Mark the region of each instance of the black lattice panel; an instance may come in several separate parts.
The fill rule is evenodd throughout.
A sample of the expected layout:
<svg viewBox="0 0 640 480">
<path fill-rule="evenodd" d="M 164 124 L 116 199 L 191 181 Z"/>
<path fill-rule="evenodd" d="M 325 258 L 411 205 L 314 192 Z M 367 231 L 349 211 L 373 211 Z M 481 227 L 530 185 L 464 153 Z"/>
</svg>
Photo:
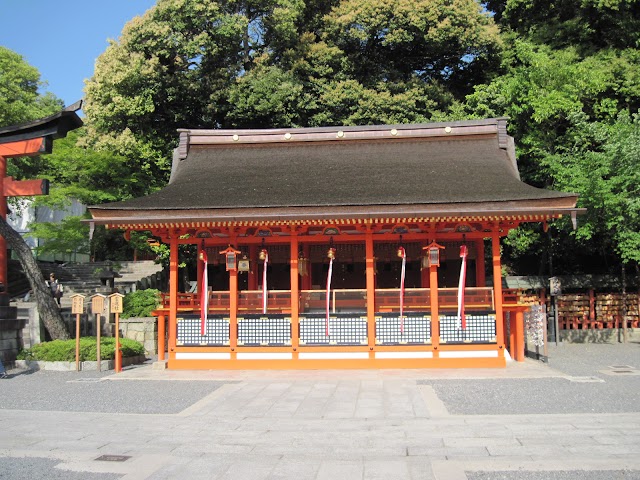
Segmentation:
<svg viewBox="0 0 640 480">
<path fill-rule="evenodd" d="M 238 318 L 238 345 L 242 345 L 249 346 L 253 345 L 276 346 L 291 345 L 291 318 L 281 315 L 272 314 L 268 316 L 254 315 L 247 315 Z"/>
<path fill-rule="evenodd" d="M 366 345 L 368 341 L 367 330 L 367 317 L 344 315 L 331 315 L 329 321 L 329 336 L 326 335 L 326 316 L 308 316 L 300 317 L 300 345 Z"/>
<path fill-rule="evenodd" d="M 426 344 L 431 342 L 431 332 L 430 317 L 426 315 L 421 315 L 414 314 L 405 316 L 402 331 L 401 330 L 400 319 L 398 315 L 392 315 L 376 316 L 376 344 L 381 345 L 412 344 Z"/>
<path fill-rule="evenodd" d="M 199 316 L 186 316 L 177 318 L 177 345 L 190 346 L 199 346 L 203 345 L 214 346 L 222 346 L 229 345 L 229 319 L 222 316 L 213 316 L 209 315 L 207 319 L 207 324 L 206 335 L 201 335 L 201 320 Z"/>
<path fill-rule="evenodd" d="M 496 318 L 494 314 L 466 314 L 466 329 L 459 328 L 458 320 L 456 315 L 440 315 L 440 343 L 462 343 L 466 342 L 477 343 L 496 343 Z"/>
</svg>

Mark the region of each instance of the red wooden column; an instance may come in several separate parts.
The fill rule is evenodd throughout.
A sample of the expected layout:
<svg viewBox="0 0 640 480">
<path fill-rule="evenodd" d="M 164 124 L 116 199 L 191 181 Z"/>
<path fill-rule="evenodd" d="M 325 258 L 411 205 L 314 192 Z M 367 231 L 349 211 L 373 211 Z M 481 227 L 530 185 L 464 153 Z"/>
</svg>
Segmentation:
<svg viewBox="0 0 640 480">
<path fill-rule="evenodd" d="M 166 333 L 165 317 L 164 313 L 157 314 L 157 349 L 158 361 L 164 361 L 165 357 L 165 337 Z"/>
<path fill-rule="evenodd" d="M 484 240 L 480 239 L 476 241 L 476 287 L 486 287 L 485 261 L 485 253 Z"/>
<path fill-rule="evenodd" d="M 372 350 L 375 348 L 375 268 L 374 251 L 373 232 L 369 229 L 365 235 L 366 276 L 366 295 L 367 317 L 367 325 L 368 345 L 370 349 L 369 354 L 369 358 L 374 358 L 376 353 Z"/>
<path fill-rule="evenodd" d="M 258 261 L 257 249 L 257 245 L 249 245 L 249 251 L 250 269 L 248 273 L 248 290 L 254 291 L 258 289 L 257 261 Z"/>
<path fill-rule="evenodd" d="M 524 312 L 529 309 L 529 305 L 508 304 L 510 305 L 504 305 L 504 310 L 509 312 L 510 315 L 509 326 L 510 333 L 509 338 L 509 352 L 514 361 L 523 362 L 525 359 L 525 343 L 524 320 Z"/>
<path fill-rule="evenodd" d="M 505 343 L 504 334 L 503 294 L 502 287 L 500 248 L 500 238 L 497 226 L 492 233 L 492 252 L 493 272 L 494 296 L 496 315 L 496 339 L 499 349 L 499 358 L 504 358 L 504 347 Z"/>
<path fill-rule="evenodd" d="M 230 347 L 232 351 L 231 357 L 234 361 L 236 358 L 236 354 L 238 330 L 237 324 L 238 308 L 238 273 L 237 268 L 229 270 L 229 289 L 230 307 L 229 311 L 230 321 Z M 235 245 L 236 241 L 235 233 L 230 232 L 231 245 Z"/>
<path fill-rule="evenodd" d="M 423 265 L 424 256 L 420 258 L 421 278 L 421 288 L 429 288 L 430 284 L 430 275 L 429 268 Z"/>
<path fill-rule="evenodd" d="M 308 259 L 307 268 L 307 275 L 302 278 L 302 290 L 311 290 L 312 286 L 312 265 L 310 257 L 310 248 L 309 244 L 304 243 L 303 246 L 303 254 L 306 259 Z"/>
<path fill-rule="evenodd" d="M 430 295 L 431 323 L 431 339 L 433 350 L 433 358 L 439 358 L 439 352 L 438 350 L 440 341 L 439 318 L 438 278 L 437 265 L 430 265 L 429 269 L 430 283 L 429 289 Z"/>
<path fill-rule="evenodd" d="M 198 298 L 203 298 L 201 297 L 202 291 L 202 280 L 204 267 L 203 265 L 203 261 L 201 261 L 201 253 L 204 249 L 204 245 L 199 243 L 197 250 L 196 262 L 197 266 L 197 286 L 196 293 Z"/>
<path fill-rule="evenodd" d="M 290 301 L 291 311 L 291 337 L 292 347 L 294 351 L 293 358 L 297 358 L 298 355 L 297 350 L 299 346 L 299 311 L 300 297 L 299 280 L 298 257 L 298 237 L 296 232 L 292 230 L 290 240 L 290 292 L 291 297 Z"/>
<path fill-rule="evenodd" d="M 177 297 L 178 289 L 178 235 L 176 234 L 174 229 L 172 229 L 169 234 L 170 250 L 170 260 L 169 265 L 170 269 L 169 276 L 169 294 L 170 298 L 169 311 L 169 360 L 175 360 L 175 350 L 177 338 L 177 311 L 178 301 Z"/>
<path fill-rule="evenodd" d="M 237 346 L 237 335 L 238 331 L 237 324 L 238 302 L 238 281 L 237 270 L 229 270 L 229 285 L 230 305 L 230 309 L 229 313 L 230 317 L 230 346 L 233 352 Z M 232 354 L 232 359 L 236 356 Z"/>
</svg>

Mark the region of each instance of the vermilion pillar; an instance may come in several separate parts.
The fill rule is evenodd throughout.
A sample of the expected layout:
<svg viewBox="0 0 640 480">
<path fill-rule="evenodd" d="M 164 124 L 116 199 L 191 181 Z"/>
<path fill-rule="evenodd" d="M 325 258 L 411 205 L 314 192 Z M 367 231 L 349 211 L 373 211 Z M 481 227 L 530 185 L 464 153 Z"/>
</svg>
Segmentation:
<svg viewBox="0 0 640 480">
<path fill-rule="evenodd" d="M 484 240 L 480 239 L 475 241 L 476 245 L 476 287 L 486 287 L 485 262 L 485 253 Z"/>
<path fill-rule="evenodd" d="M 367 321 L 368 343 L 370 350 L 370 357 L 375 356 L 371 349 L 375 347 L 375 268 L 373 233 L 367 230 L 365 237 L 366 272 L 366 291 Z"/>
<path fill-rule="evenodd" d="M 201 298 L 202 290 L 203 272 L 204 268 L 203 261 L 200 260 L 202 250 L 204 250 L 204 245 L 198 245 L 197 256 L 196 255 L 197 260 L 196 265 L 197 263 L 197 293 L 200 299 Z"/>
<path fill-rule="evenodd" d="M 238 282 L 237 269 L 229 270 L 229 285 L 230 307 L 230 347 L 235 350 L 237 346 L 237 335 L 238 331 L 237 324 L 238 302 Z"/>
<path fill-rule="evenodd" d="M 3 181 L 6 176 L 6 159 L 0 155 L 0 216 L 4 219 L 6 219 L 7 211 L 7 203 L 4 188 L 4 183 Z M 0 283 L 5 286 L 8 286 L 7 269 L 7 247 L 5 238 L 0 235 Z"/>
<path fill-rule="evenodd" d="M 250 269 L 248 273 L 248 290 L 257 290 L 258 288 L 257 262 L 258 258 L 257 253 L 257 245 L 250 245 L 249 249 Z"/>
<path fill-rule="evenodd" d="M 492 250 L 493 272 L 494 294 L 496 317 L 496 338 L 499 348 L 499 357 L 504 359 L 504 346 L 505 342 L 504 335 L 504 323 L 503 304 L 502 279 L 500 251 L 500 237 L 497 228 L 492 232 Z"/>
<path fill-rule="evenodd" d="M 430 285 L 429 287 L 430 297 L 431 321 L 431 338 L 434 358 L 439 358 L 439 352 L 438 350 L 440 338 L 439 323 L 439 310 L 438 287 L 438 280 L 437 265 L 433 264 L 429 266 Z"/>
<path fill-rule="evenodd" d="M 170 237 L 169 241 L 170 245 L 170 260 L 169 265 L 170 269 L 169 274 L 169 294 L 170 298 L 169 311 L 169 346 L 170 352 L 169 357 L 175 359 L 175 349 L 177 337 L 177 311 L 178 301 L 177 297 L 178 289 L 178 237 L 173 229 L 170 232 Z"/>
<path fill-rule="evenodd" d="M 302 290 L 311 290 L 312 286 L 312 264 L 310 256 L 310 248 L 309 244 L 303 244 L 303 253 L 304 257 L 308 259 L 307 270 L 307 275 L 302 277 Z"/>
<path fill-rule="evenodd" d="M 292 232 L 291 236 L 290 251 L 290 267 L 291 315 L 291 325 L 292 349 L 297 350 L 299 343 L 299 305 L 300 301 L 299 284 L 298 259 L 298 238 L 296 233 Z M 294 358 L 298 355 L 294 354 Z"/>
</svg>

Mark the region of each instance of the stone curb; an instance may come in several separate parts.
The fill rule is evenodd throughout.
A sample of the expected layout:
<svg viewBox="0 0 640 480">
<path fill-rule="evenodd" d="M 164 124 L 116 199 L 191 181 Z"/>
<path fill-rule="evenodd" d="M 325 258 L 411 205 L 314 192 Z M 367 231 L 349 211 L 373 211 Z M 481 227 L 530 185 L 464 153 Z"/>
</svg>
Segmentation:
<svg viewBox="0 0 640 480">
<path fill-rule="evenodd" d="M 75 361 L 71 362 L 61 361 L 53 361 L 15 360 L 15 368 L 32 370 L 37 371 L 76 371 L 76 365 Z M 143 363 L 147 358 L 143 355 L 131 357 L 126 357 L 122 359 L 122 368 L 130 365 Z M 97 361 L 84 361 L 80 362 L 80 371 L 97 371 Z M 101 360 L 101 371 L 115 370 L 115 360 Z"/>
</svg>

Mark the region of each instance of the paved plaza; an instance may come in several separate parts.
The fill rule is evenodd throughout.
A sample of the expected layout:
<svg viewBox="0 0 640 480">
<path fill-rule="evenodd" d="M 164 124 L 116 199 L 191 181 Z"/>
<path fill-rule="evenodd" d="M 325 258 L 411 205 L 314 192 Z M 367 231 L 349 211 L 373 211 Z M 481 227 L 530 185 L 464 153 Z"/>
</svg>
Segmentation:
<svg viewBox="0 0 640 480">
<path fill-rule="evenodd" d="M 121 373 L 10 371 L 10 379 L 0 381 L 0 479 L 130 480 L 135 479 L 314 479 L 579 480 L 640 479 L 640 344 L 622 345 L 565 345 L 549 348 L 549 365 L 531 360 L 499 370 L 257 371 L 157 371 L 146 365 L 128 369 Z"/>
</svg>

